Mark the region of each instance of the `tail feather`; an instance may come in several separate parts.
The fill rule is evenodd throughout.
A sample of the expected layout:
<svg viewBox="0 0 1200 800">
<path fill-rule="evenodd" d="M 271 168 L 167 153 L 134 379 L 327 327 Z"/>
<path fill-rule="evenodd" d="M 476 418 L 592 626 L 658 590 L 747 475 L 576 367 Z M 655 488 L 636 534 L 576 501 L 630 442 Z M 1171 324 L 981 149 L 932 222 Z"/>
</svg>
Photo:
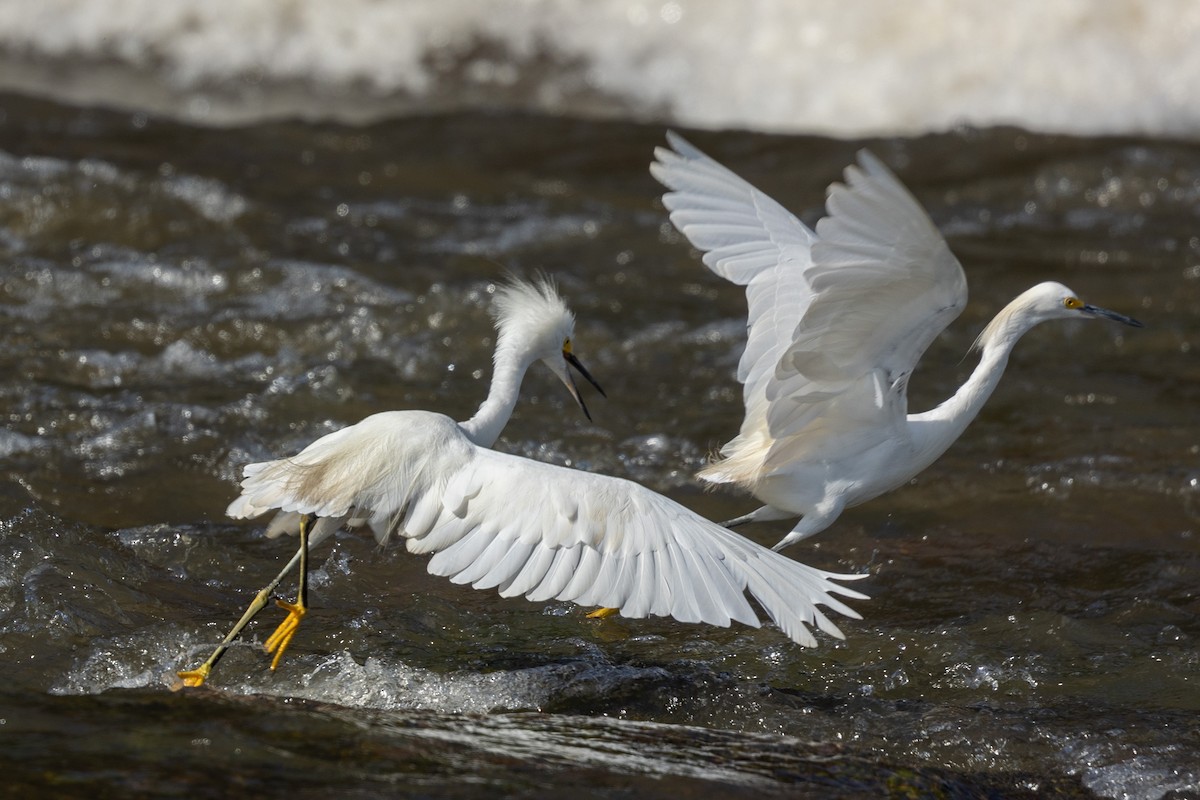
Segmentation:
<svg viewBox="0 0 1200 800">
<path fill-rule="evenodd" d="M 735 483 L 752 492 L 761 474 L 765 458 L 769 448 L 763 443 L 748 440 L 739 434 L 720 450 L 721 455 L 699 471 L 696 477 L 709 483 L 722 484 Z"/>
</svg>

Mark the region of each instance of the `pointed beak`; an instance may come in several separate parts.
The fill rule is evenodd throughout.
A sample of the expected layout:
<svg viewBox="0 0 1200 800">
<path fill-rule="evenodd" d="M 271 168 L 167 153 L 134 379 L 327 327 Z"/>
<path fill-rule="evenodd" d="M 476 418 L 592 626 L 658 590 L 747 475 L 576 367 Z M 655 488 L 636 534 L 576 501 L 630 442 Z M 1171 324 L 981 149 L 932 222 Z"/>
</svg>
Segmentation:
<svg viewBox="0 0 1200 800">
<path fill-rule="evenodd" d="M 603 389 L 582 364 L 571 352 L 564 350 L 563 354 L 564 360 L 599 391 L 602 396 L 607 397 Z M 567 370 L 565 383 L 569 391 L 589 421 L 591 417 L 586 405 L 579 392 L 571 373 Z"/>
<path fill-rule="evenodd" d="M 1107 319 L 1138 328 L 1144 327 L 1141 322 L 1129 317 L 1110 310 L 1091 305 L 1084 305 L 1080 310 L 1086 314 Z"/>
</svg>

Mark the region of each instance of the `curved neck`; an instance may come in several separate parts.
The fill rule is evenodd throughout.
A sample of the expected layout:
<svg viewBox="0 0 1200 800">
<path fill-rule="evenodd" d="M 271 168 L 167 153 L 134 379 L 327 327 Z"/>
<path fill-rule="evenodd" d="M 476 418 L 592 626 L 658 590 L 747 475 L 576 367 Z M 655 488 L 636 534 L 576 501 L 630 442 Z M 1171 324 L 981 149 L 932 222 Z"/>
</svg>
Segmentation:
<svg viewBox="0 0 1200 800">
<path fill-rule="evenodd" d="M 978 414 L 998 384 L 1006 365 L 1015 340 L 1002 346 L 986 346 L 982 354 L 979 363 L 968 379 L 954 395 L 929 412 L 915 416 L 927 422 L 940 422 L 941 433 L 949 438 L 947 445 L 957 439 L 969 424 Z"/>
<path fill-rule="evenodd" d="M 522 356 L 515 347 L 507 346 L 506 342 L 499 342 L 495 354 L 493 376 L 488 395 L 475 414 L 467 421 L 460 423 L 460 427 L 469 439 L 478 446 L 490 448 L 495 442 L 510 418 L 517 400 L 523 376 L 532 362 L 527 356 Z"/>
<path fill-rule="evenodd" d="M 955 441 L 978 414 L 997 386 L 1016 341 L 1038 321 L 1012 312 L 1016 306 L 1015 302 L 999 314 L 983 333 L 978 341 L 981 351 L 980 361 L 968 379 L 954 395 L 930 411 L 909 416 L 908 420 L 914 446 L 921 457 L 922 469 L 943 453 Z"/>
</svg>

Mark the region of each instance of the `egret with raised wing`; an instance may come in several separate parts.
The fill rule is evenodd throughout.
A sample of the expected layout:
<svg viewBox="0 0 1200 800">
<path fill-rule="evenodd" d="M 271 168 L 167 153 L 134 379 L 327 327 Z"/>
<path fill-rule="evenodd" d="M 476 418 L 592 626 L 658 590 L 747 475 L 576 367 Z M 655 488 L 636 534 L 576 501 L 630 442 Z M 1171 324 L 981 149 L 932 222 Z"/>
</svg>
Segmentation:
<svg viewBox="0 0 1200 800">
<path fill-rule="evenodd" d="M 929 412 L 908 414 L 907 385 L 916 364 L 931 342 L 966 306 L 967 289 L 964 271 L 924 209 L 884 164 L 865 150 L 828 192 L 825 217 L 811 230 L 775 201 L 677 135 L 668 132 L 669 148 L 657 148 L 650 172 L 670 190 L 662 197 L 673 224 L 703 255 L 703 261 L 714 273 L 746 288 L 749 337 L 736 374 L 743 386 L 745 414 L 739 433 L 698 476 L 705 481 L 741 485 L 766 505 L 725 525 L 801 518 L 775 550 L 827 529 L 844 510 L 900 486 L 931 464 L 959 437 L 995 389 L 1017 339 L 1040 322 L 1056 319 L 1106 319 L 1141 328 L 1135 319 L 1086 303 L 1060 283 L 1040 283 L 1018 296 L 987 325 L 974 344 L 981 354 L 977 369 L 953 396 Z"/>
<path fill-rule="evenodd" d="M 379 541 L 400 535 L 411 553 L 431 554 L 428 571 L 480 589 L 496 588 L 503 597 L 523 596 L 534 601 L 560 600 L 618 609 L 626 617 L 671 616 L 678 620 L 728 626 L 733 619 L 754 627 L 761 623 L 744 594 L 748 591 L 786 635 L 805 646 L 816 644 L 808 624 L 839 638 L 843 635 L 816 605 L 821 604 L 853 619 L 860 616 L 832 595 L 866 599 L 864 595 L 831 582 L 865 577 L 820 571 L 768 550 L 633 482 L 538 462 L 489 450 L 513 411 L 523 374 L 537 360 L 547 364 L 579 399 L 566 365 L 571 364 L 596 385 L 571 352 L 575 319 L 549 281 L 535 285 L 517 281 L 496 290 L 498 332 L 491 389 L 476 415 L 462 423 L 428 411 L 387 411 L 319 439 L 293 457 L 246 466 L 241 495 L 227 509 L 231 517 L 249 518 L 277 509 L 269 534 L 295 530 L 302 537 L 299 552 L 275 581 L 260 592 L 243 617 L 209 659 L 197 669 L 179 673 L 185 685 L 201 685 L 230 642 L 267 601 L 278 582 L 298 561 L 302 567 L 297 603 L 279 603 L 290 613 L 266 645 L 275 654 L 274 669 L 305 613 L 305 574 L 308 548 L 342 527 L 369 526 Z"/>
</svg>

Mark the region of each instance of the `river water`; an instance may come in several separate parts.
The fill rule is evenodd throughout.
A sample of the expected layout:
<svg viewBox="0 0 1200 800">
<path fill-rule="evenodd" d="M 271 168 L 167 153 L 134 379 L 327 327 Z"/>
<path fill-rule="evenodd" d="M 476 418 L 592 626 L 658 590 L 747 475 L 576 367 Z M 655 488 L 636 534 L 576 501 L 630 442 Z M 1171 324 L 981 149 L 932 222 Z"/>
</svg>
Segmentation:
<svg viewBox="0 0 1200 800">
<path fill-rule="evenodd" d="M 0 644 L 7 676 L 0 694 L 1 765 L 12 796 L 263 795 L 377 797 L 581 796 L 1031 796 L 1192 797 L 1200 795 L 1200 423 L 1200 149 L 1166 139 L 1045 136 L 1006 127 L 870 140 L 696 132 L 690 138 L 807 219 L 820 216 L 824 189 L 864 144 L 893 166 L 926 206 L 964 265 L 972 293 L 966 312 L 928 352 L 912 385 L 914 411 L 947 397 L 975 364 L 967 349 L 988 318 L 1018 292 L 1043 279 L 1062 280 L 1087 301 L 1141 318 L 1143 330 L 1095 322 L 1045 324 L 1021 341 L 996 396 L 955 447 L 909 486 L 856 509 L 788 555 L 829 570 L 870 572 L 860 621 L 839 622 L 848 638 L 803 650 L 770 627 L 717 629 L 658 620 L 588 621 L 577 606 L 503 599 L 425 575 L 424 560 L 346 533 L 316 551 L 310 616 L 274 675 L 258 645 L 280 615 L 268 610 L 200 691 L 170 692 L 173 672 L 199 663 L 292 546 L 222 517 L 243 464 L 293 452 L 320 435 L 386 408 L 432 408 L 466 419 L 485 394 L 490 371 L 489 289 L 506 269 L 555 275 L 578 317 L 576 351 L 607 390 L 586 421 L 544 369 L 531 372 L 501 450 L 639 481 L 719 520 L 755 506 L 736 491 L 704 492 L 690 476 L 740 424 L 740 391 L 732 376 L 744 337 L 744 296 L 709 273 L 667 222 L 647 166 L 664 127 L 506 112 L 427 115 L 357 126 L 283 121 L 221 129 L 5 94 L 0 111 Z M 788 524 L 744 528 L 761 544 L 775 543 Z"/>
</svg>

